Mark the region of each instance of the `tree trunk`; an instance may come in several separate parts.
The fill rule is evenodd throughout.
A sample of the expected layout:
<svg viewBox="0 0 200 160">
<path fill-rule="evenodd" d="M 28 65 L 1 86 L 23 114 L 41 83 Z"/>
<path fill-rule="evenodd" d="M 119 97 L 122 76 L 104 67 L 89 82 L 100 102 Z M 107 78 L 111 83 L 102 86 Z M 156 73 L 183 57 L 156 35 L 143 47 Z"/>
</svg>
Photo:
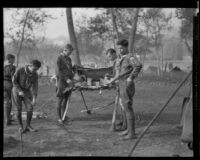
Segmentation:
<svg viewBox="0 0 200 160">
<path fill-rule="evenodd" d="M 19 57 L 22 49 L 22 45 L 24 41 L 24 37 L 25 29 L 27 23 L 29 12 L 30 14 L 30 10 L 29 8 L 26 14 L 23 26 L 22 31 L 22 37 L 20 43 L 19 49 L 16 56 L 17 56 L 16 59 L 16 67 L 18 67 L 19 61 Z"/>
<path fill-rule="evenodd" d="M 112 16 L 113 29 L 116 33 L 118 41 L 120 38 L 120 37 L 117 25 L 116 20 L 116 16 L 114 10 L 114 8 L 110 8 L 111 18 Z"/>
<path fill-rule="evenodd" d="M 133 52 L 134 46 L 134 42 L 137 28 L 137 24 L 138 18 L 139 8 L 135 8 L 133 12 L 133 20 L 132 27 L 130 32 L 129 41 L 129 48 L 128 46 L 129 53 L 135 54 Z"/>
<path fill-rule="evenodd" d="M 157 59 L 157 68 L 158 66 L 157 71 L 159 77 L 160 75 L 160 59 L 157 47 L 156 49 Z"/>
<path fill-rule="evenodd" d="M 148 30 L 147 28 L 146 35 L 146 42 L 145 46 L 146 44 L 145 48 L 145 52 L 143 58 L 143 64 L 142 62 L 143 65 L 143 69 L 144 67 L 145 61 L 147 53 L 148 43 L 149 39 Z"/>
<path fill-rule="evenodd" d="M 71 8 L 66 8 L 66 15 L 67 19 L 68 29 L 69 34 L 70 42 L 74 48 L 75 55 L 74 53 L 73 58 L 73 60 L 74 64 L 81 65 L 81 63 L 79 53 L 78 46 L 75 34 L 73 22 L 72 12 Z"/>
<path fill-rule="evenodd" d="M 192 58 L 192 49 L 188 43 L 186 39 L 185 38 L 184 42 L 190 54 L 191 58 Z"/>
<path fill-rule="evenodd" d="M 162 65 L 161 68 L 162 76 L 163 74 L 163 70 L 164 72 L 163 65 L 163 45 L 161 46 L 162 48 L 162 55 L 161 59 L 162 57 L 161 62 L 162 62 L 161 65 Z"/>
<path fill-rule="evenodd" d="M 156 36 L 155 35 L 155 39 L 154 43 L 155 47 L 155 51 L 157 58 L 157 73 L 159 77 L 160 75 L 160 58 L 158 48 L 157 40 L 158 40 Z"/>
<path fill-rule="evenodd" d="M 114 38 L 112 38 L 113 44 L 114 49 L 117 50 L 116 43 L 114 36 L 114 32 L 113 32 L 112 36 L 113 35 L 112 37 Z"/>
</svg>

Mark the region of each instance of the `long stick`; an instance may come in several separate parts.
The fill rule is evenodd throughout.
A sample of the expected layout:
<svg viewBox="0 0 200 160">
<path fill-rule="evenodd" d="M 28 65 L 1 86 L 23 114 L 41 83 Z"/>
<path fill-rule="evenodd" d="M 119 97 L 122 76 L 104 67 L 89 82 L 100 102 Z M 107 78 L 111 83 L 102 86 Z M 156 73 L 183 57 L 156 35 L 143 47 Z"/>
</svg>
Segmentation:
<svg viewBox="0 0 200 160">
<path fill-rule="evenodd" d="M 70 93 L 66 106 L 62 119 L 64 121 L 69 107 L 69 103 L 71 96 L 72 93 Z"/>
<path fill-rule="evenodd" d="M 117 94 L 115 105 L 113 110 L 112 123 L 113 125 L 116 121 L 116 116 L 117 108 L 119 104 L 119 94 Z"/>
<path fill-rule="evenodd" d="M 191 70 L 189 74 L 188 72 L 188 74 L 179 85 L 175 90 L 168 100 L 160 110 L 153 118 L 150 122 L 146 127 L 143 132 L 139 137 L 132 148 L 129 154 L 128 153 L 128 157 L 130 157 L 132 153 L 135 149 L 137 145 L 140 141 L 144 135 L 153 123 L 158 117 L 165 108 L 175 95 L 177 92 L 182 86 L 192 73 L 192 72 Z"/>
</svg>

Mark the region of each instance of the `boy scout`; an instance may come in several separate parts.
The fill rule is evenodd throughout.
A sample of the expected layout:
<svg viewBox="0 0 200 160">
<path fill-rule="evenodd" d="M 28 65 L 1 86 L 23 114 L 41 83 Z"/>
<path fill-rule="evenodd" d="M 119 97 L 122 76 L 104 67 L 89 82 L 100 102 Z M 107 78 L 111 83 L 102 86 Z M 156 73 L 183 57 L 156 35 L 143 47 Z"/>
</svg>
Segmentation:
<svg viewBox="0 0 200 160">
<path fill-rule="evenodd" d="M 7 54 L 6 59 L 6 63 L 8 63 L 4 65 L 4 108 L 5 114 L 4 114 L 7 127 L 9 125 L 11 125 L 11 117 L 10 113 L 11 115 L 12 103 L 11 96 L 13 84 L 12 86 L 12 78 L 15 72 L 16 68 L 13 64 L 14 64 L 15 60 L 15 56 L 11 54 Z"/>
<path fill-rule="evenodd" d="M 56 96 L 58 97 L 57 108 L 58 123 L 62 125 L 63 124 L 64 124 L 62 119 L 67 102 L 68 101 L 72 91 L 73 81 L 72 83 L 73 75 L 72 62 L 70 56 L 73 50 L 73 48 L 71 44 L 67 44 L 64 48 L 63 52 L 58 56 L 56 66 L 57 87 L 56 92 Z"/>
<path fill-rule="evenodd" d="M 117 44 L 121 57 L 121 58 L 118 64 L 119 70 L 119 74 L 115 77 L 113 79 L 110 83 L 112 83 L 117 80 L 119 79 L 119 85 L 120 97 L 122 101 L 123 106 L 125 107 L 127 123 L 127 129 L 120 134 L 122 136 L 124 136 L 120 139 L 125 140 L 136 138 L 135 129 L 135 117 L 134 112 L 132 106 L 133 102 L 133 98 L 135 91 L 135 87 L 134 80 L 138 75 L 142 68 L 142 65 L 136 57 L 131 57 L 133 56 L 129 53 L 128 55 L 128 41 L 126 40 L 119 40 Z"/>
<path fill-rule="evenodd" d="M 13 84 L 13 90 L 12 88 L 13 97 L 13 101 L 17 108 L 17 120 L 20 126 L 19 131 L 21 131 L 21 133 L 24 133 L 29 131 L 34 132 L 38 131 L 30 125 L 32 119 L 33 111 L 33 107 L 36 103 L 36 101 L 38 90 L 38 76 L 37 71 L 41 66 L 41 62 L 37 60 L 32 60 L 29 65 L 26 65 L 23 67 L 18 68 L 15 73 L 12 80 Z M 25 129 L 23 127 L 21 111 L 22 113 L 22 102 L 23 102 L 26 108 L 27 112 L 26 126 Z"/>
<path fill-rule="evenodd" d="M 127 128 L 127 124 L 126 119 L 125 110 L 121 102 L 121 99 L 119 97 L 119 90 L 118 83 L 115 82 L 117 86 L 117 95 L 115 99 L 115 106 L 113 111 L 113 115 L 112 122 L 110 130 L 113 131 L 122 131 L 126 129 Z M 112 62 L 113 62 L 113 74 L 111 75 L 106 75 L 107 77 L 112 78 L 116 76 L 118 74 L 119 70 L 117 67 L 117 64 L 120 58 L 119 56 L 121 55 L 117 55 L 115 50 L 111 48 L 107 50 L 106 53 L 107 58 Z M 115 123 L 116 119 L 116 117 L 117 107 L 119 102 L 120 102 L 121 110 L 122 120 L 121 122 L 117 124 L 120 128 L 115 128 L 117 127 Z"/>
</svg>

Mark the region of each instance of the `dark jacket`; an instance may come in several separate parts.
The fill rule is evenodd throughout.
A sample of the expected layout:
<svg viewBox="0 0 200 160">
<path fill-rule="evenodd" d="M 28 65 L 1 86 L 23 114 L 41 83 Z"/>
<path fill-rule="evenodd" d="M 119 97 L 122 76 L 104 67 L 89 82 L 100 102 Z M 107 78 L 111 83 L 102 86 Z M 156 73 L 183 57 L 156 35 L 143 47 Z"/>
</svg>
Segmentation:
<svg viewBox="0 0 200 160">
<path fill-rule="evenodd" d="M 12 78 L 16 70 L 16 67 L 15 66 L 11 64 L 8 64 L 4 66 L 4 80 L 8 81 L 12 83 Z"/>
<path fill-rule="evenodd" d="M 73 74 L 72 70 L 73 72 L 72 66 L 72 62 L 70 57 L 60 54 L 57 59 L 56 66 L 56 75 L 58 78 L 59 79 L 67 80 L 68 78 L 71 79 L 73 78 Z"/>
<path fill-rule="evenodd" d="M 12 80 L 13 84 L 13 87 L 16 87 L 18 91 L 27 91 L 31 90 L 33 95 L 33 96 L 37 96 L 38 88 L 38 74 L 36 72 L 32 73 L 31 74 L 28 70 L 28 66 L 23 66 L 25 67 L 18 68 L 15 73 Z"/>
</svg>

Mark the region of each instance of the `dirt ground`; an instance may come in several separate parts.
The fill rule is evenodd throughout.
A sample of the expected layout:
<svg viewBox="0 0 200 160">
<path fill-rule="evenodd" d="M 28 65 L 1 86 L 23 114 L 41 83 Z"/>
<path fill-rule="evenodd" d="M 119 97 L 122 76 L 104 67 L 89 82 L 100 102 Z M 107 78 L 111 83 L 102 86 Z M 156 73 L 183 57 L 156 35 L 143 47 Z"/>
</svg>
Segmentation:
<svg viewBox="0 0 200 160">
<path fill-rule="evenodd" d="M 80 92 L 73 92 L 70 103 L 69 109 L 67 114 L 72 120 L 70 124 L 64 127 L 56 126 L 56 107 L 55 86 L 44 84 L 39 88 L 38 101 L 34 109 L 36 111 L 41 111 L 47 113 L 47 119 L 34 119 L 31 125 L 40 130 L 39 132 L 31 133 L 30 132 L 23 135 L 23 154 L 21 154 L 21 146 L 17 123 L 15 120 L 12 126 L 6 127 L 4 125 L 4 146 L 3 151 L 4 157 L 39 156 L 116 156 L 123 157 L 128 155 L 132 147 L 135 143 L 136 139 L 128 141 L 120 141 L 119 139 L 118 132 L 110 132 L 109 130 L 111 123 L 113 105 L 95 111 L 90 115 L 81 112 L 82 109 L 85 109 Z M 138 145 L 132 155 L 134 157 L 170 157 L 176 154 L 180 155 L 182 157 L 193 157 L 193 152 L 188 149 L 186 145 L 181 143 L 180 135 L 182 131 L 176 128 L 180 120 L 180 114 L 183 97 L 187 94 L 188 87 L 184 86 L 178 93 L 147 132 Z M 140 134 L 168 99 L 179 84 L 175 83 L 162 82 L 153 84 L 147 81 L 138 81 L 136 84 L 136 92 L 133 105 L 136 116 L 136 133 L 139 137 Z M 98 91 L 84 91 L 86 102 L 89 108 L 99 107 L 107 104 L 113 101 L 115 94 L 115 90 L 104 90 L 100 95 Z M 42 108 L 40 107 L 48 100 L 50 100 L 48 104 Z"/>
</svg>

